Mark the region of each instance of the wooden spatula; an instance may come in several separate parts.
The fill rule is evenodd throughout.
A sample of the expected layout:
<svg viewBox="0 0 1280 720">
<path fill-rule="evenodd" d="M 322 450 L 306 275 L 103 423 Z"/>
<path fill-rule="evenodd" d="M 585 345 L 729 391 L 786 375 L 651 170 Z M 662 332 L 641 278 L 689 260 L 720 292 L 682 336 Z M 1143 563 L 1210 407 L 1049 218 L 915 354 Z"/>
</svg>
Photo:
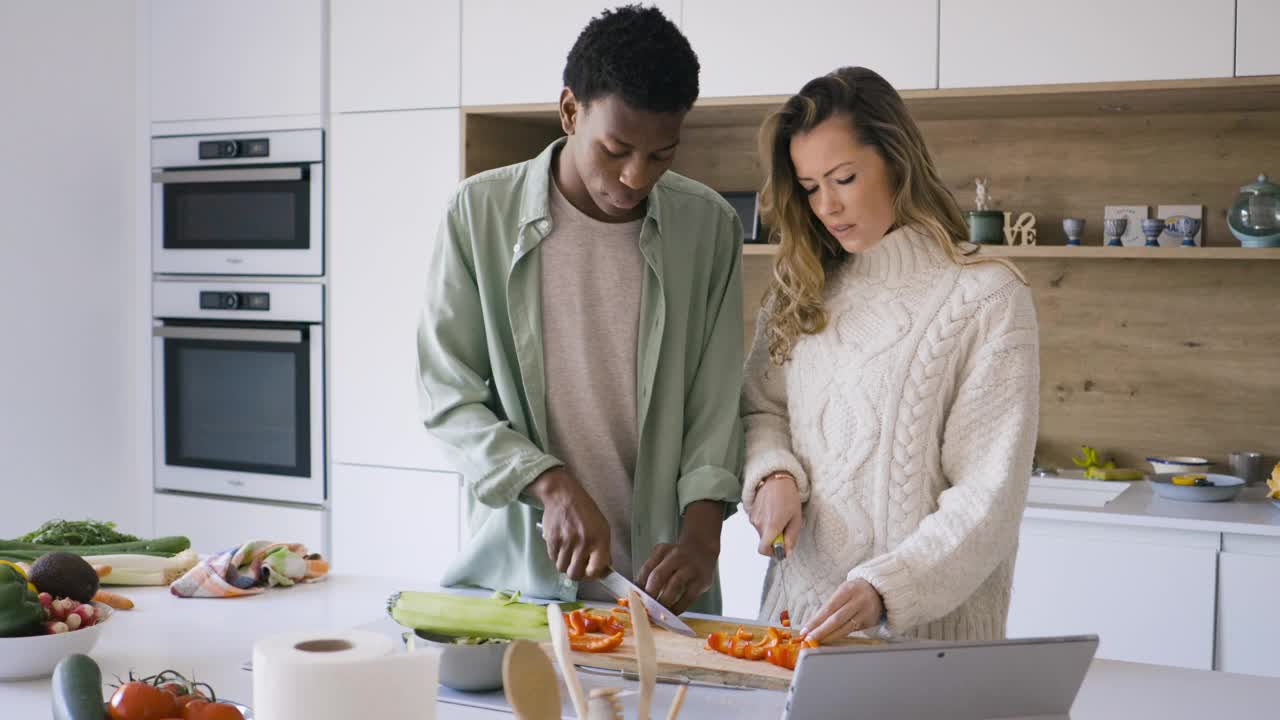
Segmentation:
<svg viewBox="0 0 1280 720">
<path fill-rule="evenodd" d="M 553 646 L 560 669 L 566 685 L 569 691 L 577 716 L 581 720 L 586 720 L 588 713 L 586 696 L 577 674 L 576 668 L 570 656 L 569 639 L 562 612 L 559 605 L 554 603 L 547 606 L 548 623 Z"/>
<path fill-rule="evenodd" d="M 629 608 L 635 637 L 640 686 L 640 694 L 637 710 L 637 720 L 650 720 L 650 714 L 653 691 L 656 685 L 657 669 L 657 659 L 654 639 L 648 617 L 641 596 L 633 590 L 629 599 Z"/>
<path fill-rule="evenodd" d="M 504 655 L 502 672 L 506 697 L 518 720 L 558 720 L 561 716 L 561 702 L 555 670 L 547 656 L 537 644 L 526 641 L 516 640 L 511 642 Z"/>
</svg>

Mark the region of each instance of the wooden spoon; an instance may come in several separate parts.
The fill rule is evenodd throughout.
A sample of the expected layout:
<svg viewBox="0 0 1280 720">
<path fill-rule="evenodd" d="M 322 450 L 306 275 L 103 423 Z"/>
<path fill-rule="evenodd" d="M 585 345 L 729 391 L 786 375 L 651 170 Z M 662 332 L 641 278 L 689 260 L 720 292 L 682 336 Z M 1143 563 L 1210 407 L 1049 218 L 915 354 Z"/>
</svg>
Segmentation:
<svg viewBox="0 0 1280 720">
<path fill-rule="evenodd" d="M 561 716 L 561 702 L 555 670 L 545 653 L 537 644 L 528 641 L 516 640 L 511 642 L 504 655 L 502 671 L 506 697 L 513 709 L 515 716 L 521 720 L 558 720 Z"/>
<path fill-rule="evenodd" d="M 653 691 L 656 685 L 657 663 L 655 644 L 648 616 L 641 597 L 636 591 L 632 589 L 629 600 L 629 608 L 635 637 L 640 687 L 640 694 L 637 710 L 637 720 L 650 720 L 650 714 Z"/>
<path fill-rule="evenodd" d="M 681 685 L 674 696 L 673 701 L 668 713 L 667 720 L 677 720 L 681 709 L 689 688 L 689 685 Z"/>
<path fill-rule="evenodd" d="M 554 603 L 547 606 L 548 623 L 553 646 L 560 669 L 569 692 L 578 718 L 584 720 L 588 717 L 587 699 L 577 674 L 576 668 L 569 654 L 569 644 L 568 633 L 560 606 Z"/>
</svg>

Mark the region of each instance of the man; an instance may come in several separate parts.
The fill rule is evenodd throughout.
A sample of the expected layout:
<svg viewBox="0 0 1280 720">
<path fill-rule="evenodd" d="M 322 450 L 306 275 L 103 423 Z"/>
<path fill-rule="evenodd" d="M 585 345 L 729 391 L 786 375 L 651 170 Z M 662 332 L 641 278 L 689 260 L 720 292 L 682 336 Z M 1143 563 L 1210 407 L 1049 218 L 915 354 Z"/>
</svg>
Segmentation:
<svg viewBox="0 0 1280 720">
<path fill-rule="evenodd" d="M 449 203 L 429 265 L 425 308 L 418 335 L 420 404 L 426 428 L 459 451 L 466 483 L 470 539 L 443 579 L 445 584 L 520 590 L 537 597 L 610 599 L 598 583 L 578 583 L 616 569 L 673 610 L 720 610 L 715 569 L 723 518 L 739 499 L 743 441 L 738 411 L 742 366 L 741 223 L 730 205 L 709 188 L 670 172 L 685 115 L 697 98 L 698 61 L 683 34 L 656 9 L 628 6 L 600 14 L 582 31 L 567 59 L 558 111 L 565 136 L 528 162 L 479 174 L 463 182 Z"/>
</svg>

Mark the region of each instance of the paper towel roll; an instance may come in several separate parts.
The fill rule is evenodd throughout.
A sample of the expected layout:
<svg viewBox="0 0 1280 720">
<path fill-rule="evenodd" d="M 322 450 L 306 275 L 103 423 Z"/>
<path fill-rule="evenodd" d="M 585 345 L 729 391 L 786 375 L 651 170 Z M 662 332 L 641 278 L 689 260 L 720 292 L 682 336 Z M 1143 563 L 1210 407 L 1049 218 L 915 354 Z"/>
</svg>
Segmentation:
<svg viewBox="0 0 1280 720">
<path fill-rule="evenodd" d="M 335 632 L 292 632 L 268 637 L 255 644 L 253 655 L 253 716 L 259 720 L 433 720 L 435 714 L 438 662 L 437 653 L 423 651 L 397 655 L 397 643 L 387 636 L 365 631 L 351 630 Z"/>
</svg>

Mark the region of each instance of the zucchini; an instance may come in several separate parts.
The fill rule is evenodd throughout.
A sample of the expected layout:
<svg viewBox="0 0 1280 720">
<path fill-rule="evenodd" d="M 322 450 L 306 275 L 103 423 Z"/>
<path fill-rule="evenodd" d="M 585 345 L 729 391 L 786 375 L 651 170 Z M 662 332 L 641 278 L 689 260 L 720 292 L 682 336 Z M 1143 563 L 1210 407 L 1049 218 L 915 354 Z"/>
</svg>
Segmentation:
<svg viewBox="0 0 1280 720">
<path fill-rule="evenodd" d="M 54 669 L 51 681 L 52 695 L 52 716 L 54 720 L 105 720 L 106 714 L 102 692 L 102 675 L 99 667 L 93 659 L 84 654 L 73 654 L 60 661 Z"/>
<path fill-rule="evenodd" d="M 513 601 L 509 598 L 468 596 L 445 593 L 404 591 L 392 596 L 388 604 L 388 610 L 392 618 L 402 625 L 427 632 L 456 637 L 515 639 L 546 641 L 550 639 L 545 606 Z M 576 603 L 561 604 L 566 612 L 582 605 Z"/>
</svg>

